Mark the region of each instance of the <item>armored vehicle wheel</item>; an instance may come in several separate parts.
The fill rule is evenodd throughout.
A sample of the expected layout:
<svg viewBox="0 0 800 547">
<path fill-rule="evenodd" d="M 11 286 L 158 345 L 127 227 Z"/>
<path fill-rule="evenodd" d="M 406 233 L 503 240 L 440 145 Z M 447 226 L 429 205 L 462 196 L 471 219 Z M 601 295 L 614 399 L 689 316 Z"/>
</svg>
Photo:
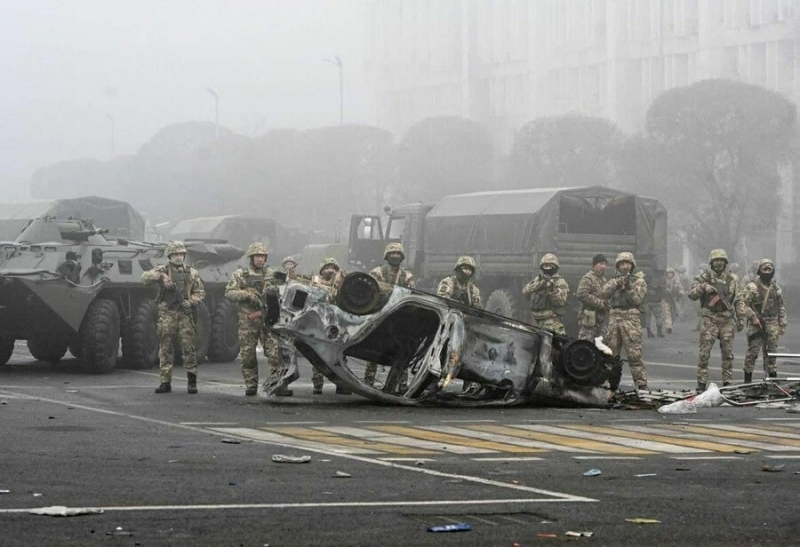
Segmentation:
<svg viewBox="0 0 800 547">
<path fill-rule="evenodd" d="M 515 318 L 517 313 L 517 306 L 515 300 L 508 290 L 504 289 L 497 289 L 490 294 L 486 302 L 485 308 L 486 310 L 496 314 L 511 318 Z"/>
<path fill-rule="evenodd" d="M 0 338 L 0 365 L 5 365 L 12 356 L 15 343 L 15 339 Z"/>
<path fill-rule="evenodd" d="M 203 301 L 197 306 L 196 321 L 196 341 L 195 345 L 196 359 L 198 364 L 204 362 L 209 352 L 211 324 L 210 314 L 207 306 Z"/>
<path fill-rule="evenodd" d="M 68 348 L 72 356 L 78 359 L 80 359 L 82 355 L 80 343 L 80 337 L 76 336 L 70 340 Z"/>
<path fill-rule="evenodd" d="M 50 336 L 41 336 L 32 338 L 27 341 L 27 346 L 31 354 L 36 360 L 46 362 L 57 362 L 61 360 L 67 351 L 68 342 L 67 338 Z"/>
<path fill-rule="evenodd" d="M 141 302 L 134 310 L 123 331 L 122 340 L 122 353 L 126 366 L 136 369 L 149 369 L 154 367 L 158 364 L 159 354 L 159 346 L 157 328 L 158 315 L 156 302 L 149 299 Z"/>
<path fill-rule="evenodd" d="M 107 373 L 115 368 L 120 344 L 120 317 L 118 308 L 112 300 L 98 298 L 91 303 L 84 317 L 80 330 L 80 342 L 84 361 L 89 370 L 94 373 Z"/>
<path fill-rule="evenodd" d="M 226 362 L 233 361 L 239 353 L 240 349 L 238 338 L 238 313 L 234 304 L 227 300 L 220 300 L 216 306 L 211 321 L 210 345 L 208 355 L 209 360 L 215 362 Z"/>
</svg>

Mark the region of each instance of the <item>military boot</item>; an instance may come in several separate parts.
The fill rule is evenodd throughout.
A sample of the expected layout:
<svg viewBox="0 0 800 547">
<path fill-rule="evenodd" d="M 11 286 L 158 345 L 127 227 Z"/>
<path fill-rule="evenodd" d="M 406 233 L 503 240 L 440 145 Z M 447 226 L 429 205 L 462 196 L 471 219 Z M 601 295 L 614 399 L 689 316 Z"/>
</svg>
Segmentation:
<svg viewBox="0 0 800 547">
<path fill-rule="evenodd" d="M 288 397 L 293 396 L 293 390 L 286 388 L 288 387 L 283 387 L 275 392 L 275 396 L 282 397 Z"/>
<path fill-rule="evenodd" d="M 650 327 L 646 327 L 647 335 L 648 338 L 653 338 L 655 337 Z"/>
<path fill-rule="evenodd" d="M 744 372 L 744 383 L 752 383 L 752 372 Z"/>
<path fill-rule="evenodd" d="M 777 378 L 777 371 L 771 371 L 767 373 L 770 378 Z"/>
<path fill-rule="evenodd" d="M 250 387 L 246 387 L 245 395 L 248 396 L 256 396 L 258 390 L 257 386 L 252 386 Z"/>
<path fill-rule="evenodd" d="M 161 382 L 161 384 L 155 389 L 155 393 L 159 394 L 164 393 L 170 393 L 171 391 L 171 383 L 167 382 Z"/>
<path fill-rule="evenodd" d="M 700 382 L 698 382 L 696 389 L 696 393 L 699 394 L 705 392 L 706 388 L 706 383 Z"/>
<path fill-rule="evenodd" d="M 662 338 L 664 338 L 664 335 L 662 331 L 662 327 L 658 325 L 657 330 L 657 337 Z"/>
<path fill-rule="evenodd" d="M 671 327 L 666 329 L 667 334 L 671 334 L 673 333 L 673 329 Z"/>
<path fill-rule="evenodd" d="M 195 373 L 188 372 L 187 375 L 188 384 L 187 387 L 187 392 L 190 394 L 198 394 L 197 385 L 197 377 Z"/>
</svg>

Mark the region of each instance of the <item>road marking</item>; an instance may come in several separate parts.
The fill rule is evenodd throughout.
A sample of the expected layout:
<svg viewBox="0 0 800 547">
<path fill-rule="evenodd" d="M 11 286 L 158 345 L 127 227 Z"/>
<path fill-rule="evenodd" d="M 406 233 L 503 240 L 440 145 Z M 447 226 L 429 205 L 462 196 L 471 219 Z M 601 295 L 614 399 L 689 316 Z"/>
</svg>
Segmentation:
<svg viewBox="0 0 800 547">
<path fill-rule="evenodd" d="M 364 440 L 361 438 L 348 438 L 329 431 L 330 428 L 310 428 L 288 427 L 280 427 L 278 428 L 260 428 L 263 430 L 311 441 L 334 445 L 361 448 L 372 450 L 377 450 L 385 453 L 404 454 L 438 454 L 438 452 L 423 448 L 417 447 L 411 447 L 395 444 L 391 444 L 382 440 Z"/>
<path fill-rule="evenodd" d="M 305 440 L 287 436 L 272 432 L 253 428 L 210 428 L 211 431 L 247 439 L 273 443 L 279 443 L 287 447 L 303 449 L 314 449 L 323 451 L 327 450 L 338 455 L 350 454 L 373 455 L 384 453 L 380 450 L 356 447 L 352 447 L 342 448 L 334 446 L 326 442 L 322 442 L 315 440 Z"/>
<path fill-rule="evenodd" d="M 708 450 L 689 448 L 666 442 L 657 442 L 653 440 L 645 440 L 629 435 L 617 435 L 623 432 L 609 428 L 604 432 L 598 428 L 586 430 L 570 429 L 563 427 L 558 427 L 539 425 L 515 425 L 515 427 L 552 434 L 604 442 L 653 452 L 670 453 L 694 453 L 708 452 Z"/>
<path fill-rule="evenodd" d="M 238 422 L 178 422 L 183 425 L 204 426 L 227 426 L 238 425 Z"/>
<path fill-rule="evenodd" d="M 382 457 L 378 459 L 385 461 L 400 462 L 433 462 L 437 460 L 430 458 L 415 458 L 393 457 Z"/>
<path fill-rule="evenodd" d="M 277 421 L 273 422 L 262 422 L 262 425 L 271 426 L 282 426 L 286 425 L 290 426 L 297 425 L 311 425 L 324 424 L 327 422 L 321 421 Z"/>
<path fill-rule="evenodd" d="M 446 443 L 484 449 L 488 452 L 496 452 L 525 453 L 542 452 L 542 450 L 495 442 L 471 438 L 466 438 L 458 435 L 443 433 L 421 429 L 398 426 L 379 426 L 372 429 L 390 433 L 433 441 L 445 442 Z"/>
<path fill-rule="evenodd" d="M 739 434 L 723 431 L 707 430 L 701 427 L 691 426 L 677 426 L 679 430 L 657 429 L 650 427 L 628 426 L 620 426 L 621 428 L 637 434 L 652 434 L 655 430 L 659 435 L 675 439 L 676 444 L 687 444 L 692 447 L 692 442 L 718 444 L 725 448 L 713 449 L 719 452 L 732 452 L 740 448 L 746 448 L 767 451 L 797 451 L 796 447 L 785 445 L 797 441 L 785 440 L 783 444 L 777 444 L 751 441 L 746 438 L 758 438 L 758 436 L 746 434 Z"/>
<path fill-rule="evenodd" d="M 596 456 L 573 456 L 573 459 L 582 460 L 640 460 L 644 458 L 635 456 L 602 456 L 598 455 Z"/>
<path fill-rule="evenodd" d="M 613 444 L 583 439 L 572 438 L 560 435 L 530 431 L 530 430 L 513 427 L 499 426 L 477 426 L 471 429 L 476 429 L 498 433 L 510 436 L 524 438 L 543 442 L 543 444 L 552 445 L 555 450 L 578 452 L 593 452 L 627 454 L 654 454 L 655 452 Z M 565 447 L 570 447 L 575 450 L 565 449 Z"/>
<path fill-rule="evenodd" d="M 437 453 L 474 454 L 481 454 L 494 451 L 474 447 L 424 440 L 377 431 L 369 429 L 363 429 L 347 427 L 327 427 L 323 428 L 317 428 L 339 435 L 347 435 L 373 441 L 431 450 Z"/>
<path fill-rule="evenodd" d="M 797 422 L 798 418 L 793 417 L 789 418 L 785 417 L 765 417 L 761 418 L 757 418 L 757 420 L 768 421 L 778 421 Z M 790 425 L 792 424 L 788 424 L 786 425 Z"/>
<path fill-rule="evenodd" d="M 541 461 L 545 458 L 537 457 L 483 457 L 479 458 L 475 457 L 470 459 L 474 461 L 492 462 L 493 461 L 497 462 L 504 461 Z"/>
<path fill-rule="evenodd" d="M 410 466 L 388 461 L 351 454 L 345 454 L 337 453 L 329 447 L 318 448 L 308 447 L 306 451 L 339 457 L 365 463 L 438 477 L 465 481 L 495 487 L 532 493 L 552 497 L 540 499 L 521 500 L 517 503 L 536 502 L 597 502 L 597 499 L 540 489 L 522 485 L 491 480 L 481 477 L 442 472 L 422 467 Z M 54 404 L 109 415 L 123 417 L 148 423 L 188 430 L 206 434 L 210 433 L 220 436 L 229 436 L 229 434 L 195 426 L 187 426 L 176 422 L 172 422 L 74 403 L 36 396 L 32 396 L 18 393 L 10 393 L 0 390 L 0 394 L 17 395 L 21 398 Z M 283 448 L 294 448 L 293 445 L 280 442 L 254 439 L 257 442 Z M 467 503 L 456 501 L 448 501 L 443 503 L 453 505 L 491 503 L 492 500 L 472 500 Z M 497 503 L 515 503 L 514 500 L 498 500 Z M 317 508 L 320 504 L 309 504 Z M 423 505 L 427 502 L 415 502 Z M 289 507 L 285 503 L 282 507 Z M 24 509 L 17 512 L 27 511 Z"/>
<path fill-rule="evenodd" d="M 540 503 L 567 502 L 596 502 L 600 500 L 577 496 L 567 496 L 561 498 L 495 499 L 460 500 L 393 501 L 356 502 L 298 503 L 276 503 L 230 504 L 184 505 L 121 506 L 93 507 L 75 507 L 81 509 L 99 510 L 104 512 L 179 511 L 247 509 L 287 509 L 375 507 L 462 506 Z M 30 513 L 33 508 L 12 508 L 8 509 L 0 509 L 0 514 L 9 514 Z M 541 493 L 549 493 L 542 490 Z"/>
<path fill-rule="evenodd" d="M 482 420 L 466 420 L 460 419 L 462 420 L 439 420 L 440 423 L 497 423 L 497 420 L 490 419 Z"/>
<path fill-rule="evenodd" d="M 432 427 L 423 427 L 423 429 L 451 434 L 468 438 L 474 438 L 517 446 L 521 446 L 536 449 L 532 452 L 542 452 L 550 450 L 584 453 L 590 453 L 593 451 L 579 448 L 566 448 L 558 444 L 542 442 L 517 435 L 511 435 L 495 432 L 502 426 L 479 426 L 472 428 L 460 428 L 444 426 Z"/>
<path fill-rule="evenodd" d="M 407 424 L 412 422 L 405 420 L 393 421 L 387 420 L 364 420 L 360 421 L 355 421 L 352 423 L 367 424 Z"/>
<path fill-rule="evenodd" d="M 732 460 L 741 460 L 742 458 L 738 456 L 673 456 L 672 459 L 677 460 Z"/>
<path fill-rule="evenodd" d="M 766 458 L 773 459 L 800 459 L 800 455 L 765 455 L 764 457 Z"/>
<path fill-rule="evenodd" d="M 770 441 L 773 439 L 764 439 L 764 437 L 774 437 L 778 439 L 783 439 L 786 441 L 779 444 L 800 447 L 800 434 L 787 433 L 763 428 L 753 428 L 742 426 L 736 426 L 724 424 L 693 424 L 690 426 L 666 426 L 672 428 L 685 428 L 692 431 L 700 433 L 707 432 L 712 435 L 718 435 L 727 437 L 733 434 L 739 435 L 744 439 L 748 439 L 757 440 L 761 439 Z"/>
<path fill-rule="evenodd" d="M 626 426 L 620 425 L 619 429 L 596 426 L 586 426 L 578 424 L 566 424 L 565 428 L 573 429 L 581 431 L 603 433 L 631 439 L 659 442 L 672 447 L 671 452 L 705 452 L 709 451 L 724 452 L 732 452 L 738 448 L 727 443 L 715 442 L 685 438 L 689 435 L 653 434 L 654 428 L 644 428 L 636 426 Z"/>
</svg>

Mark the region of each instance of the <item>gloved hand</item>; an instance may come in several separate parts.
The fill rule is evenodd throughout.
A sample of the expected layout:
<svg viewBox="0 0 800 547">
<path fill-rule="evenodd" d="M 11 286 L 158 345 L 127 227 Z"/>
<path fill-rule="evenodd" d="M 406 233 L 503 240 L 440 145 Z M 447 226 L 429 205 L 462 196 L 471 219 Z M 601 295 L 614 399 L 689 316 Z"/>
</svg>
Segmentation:
<svg viewBox="0 0 800 547">
<path fill-rule="evenodd" d="M 742 321 L 738 321 L 736 324 L 736 326 L 737 332 L 741 332 L 743 330 L 744 326 L 744 322 Z"/>
<path fill-rule="evenodd" d="M 193 308 L 193 303 L 189 300 L 184 300 L 181 302 L 181 306 L 184 311 L 188 313 L 192 312 Z"/>
<path fill-rule="evenodd" d="M 162 278 L 161 276 L 162 283 L 165 289 L 170 289 L 174 287 L 174 284 L 167 274 L 163 273 L 162 274 Z"/>
<path fill-rule="evenodd" d="M 254 305 L 260 307 L 261 303 L 259 296 L 255 294 L 251 294 L 248 302 Z"/>
</svg>

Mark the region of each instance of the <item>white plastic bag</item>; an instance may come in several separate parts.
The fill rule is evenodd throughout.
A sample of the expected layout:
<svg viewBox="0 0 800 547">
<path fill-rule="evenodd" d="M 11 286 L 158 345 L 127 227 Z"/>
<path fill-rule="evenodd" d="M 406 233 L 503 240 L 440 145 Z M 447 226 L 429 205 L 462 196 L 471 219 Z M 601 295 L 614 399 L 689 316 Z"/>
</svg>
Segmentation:
<svg viewBox="0 0 800 547">
<path fill-rule="evenodd" d="M 697 407 L 693 400 L 685 399 L 657 408 L 659 413 L 668 414 L 678 414 L 697 413 Z"/>
<path fill-rule="evenodd" d="M 699 408 L 720 406 L 724 401 L 718 387 L 715 383 L 711 383 L 703 393 L 696 395 L 693 399 L 695 406 Z"/>
</svg>

